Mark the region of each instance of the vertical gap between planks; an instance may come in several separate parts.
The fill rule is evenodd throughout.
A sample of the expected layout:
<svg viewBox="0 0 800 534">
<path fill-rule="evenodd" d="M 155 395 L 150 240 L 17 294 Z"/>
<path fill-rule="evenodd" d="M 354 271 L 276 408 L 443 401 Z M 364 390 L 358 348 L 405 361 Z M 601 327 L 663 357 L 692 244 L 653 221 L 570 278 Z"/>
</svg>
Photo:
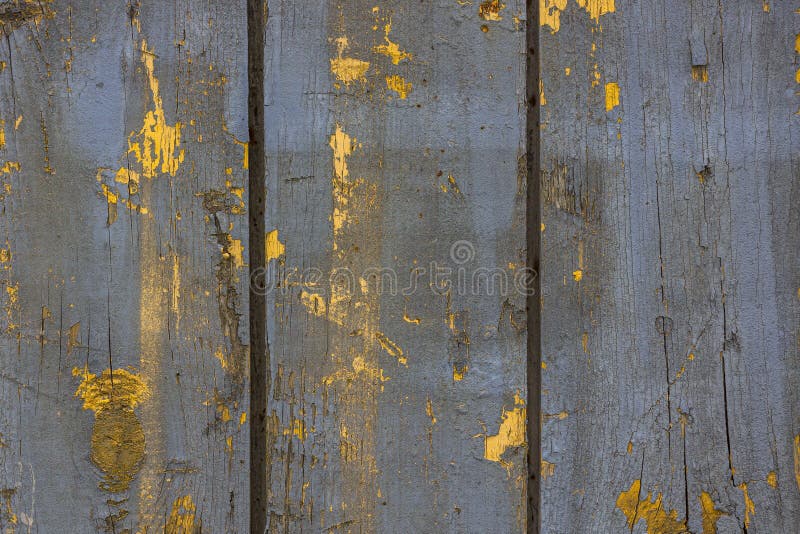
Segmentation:
<svg viewBox="0 0 800 534">
<path fill-rule="evenodd" d="M 527 487 L 527 533 L 539 534 L 541 525 L 540 509 L 541 433 L 540 415 L 541 405 L 541 313 L 542 305 L 540 259 L 541 254 L 540 151 L 540 125 L 539 88 L 541 71 L 539 47 L 540 13 L 540 0 L 526 0 L 526 185 L 526 231 L 527 265 L 534 275 L 527 299 L 527 403 L 528 482 Z"/>
<path fill-rule="evenodd" d="M 267 431 L 267 401 L 271 383 L 270 359 L 267 330 L 265 270 L 266 266 L 265 235 L 265 187 L 266 183 L 264 98 L 264 37 L 267 15 L 266 0 L 247 0 L 248 78 L 248 192 L 249 308 L 250 382 L 250 477 L 249 481 L 250 515 L 250 534 L 264 534 L 267 526 L 267 502 L 270 485 L 270 451 Z"/>
</svg>

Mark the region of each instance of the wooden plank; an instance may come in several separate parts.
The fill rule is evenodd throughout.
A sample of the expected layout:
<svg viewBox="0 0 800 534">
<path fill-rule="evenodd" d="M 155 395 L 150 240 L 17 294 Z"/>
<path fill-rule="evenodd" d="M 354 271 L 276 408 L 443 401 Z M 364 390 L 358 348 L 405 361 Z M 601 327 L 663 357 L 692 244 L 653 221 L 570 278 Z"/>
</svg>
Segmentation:
<svg viewBox="0 0 800 534">
<path fill-rule="evenodd" d="M 767 532 L 790 531 L 800 522 L 797 451 L 798 321 L 798 214 L 792 207 L 798 202 L 797 71 L 797 16 L 786 2 L 544 1 L 541 40 L 544 99 L 542 132 L 543 268 L 543 457 L 543 532 Z"/>
<path fill-rule="evenodd" d="M 2 420 L 1 531 L 51 532 L 244 532 L 247 526 L 246 338 L 246 271 L 241 254 L 248 231 L 242 195 L 246 177 L 245 12 L 243 2 L 213 5 L 192 0 L 142 5 L 81 0 L 69 3 L 28 1 L 2 3 L 4 44 L 0 51 L 0 117 L 3 121 L 3 251 Z"/>
<path fill-rule="evenodd" d="M 525 529 L 525 295 L 512 289 L 458 289 L 456 282 L 460 268 L 468 285 L 479 268 L 494 269 L 511 283 L 525 262 L 524 227 L 524 6 L 523 2 L 424 2 L 346 0 L 342 2 L 272 2 L 267 37 L 268 199 L 267 230 L 277 229 L 272 264 L 277 287 L 270 297 L 270 334 L 273 362 L 272 427 L 275 432 L 271 529 L 280 531 L 399 532 L 446 530 L 460 532 L 510 532 Z M 429 287 L 431 263 L 452 270 L 450 291 Z M 417 287 L 402 293 L 416 277 Z M 392 291 L 390 281 L 396 273 L 397 287 Z"/>
</svg>

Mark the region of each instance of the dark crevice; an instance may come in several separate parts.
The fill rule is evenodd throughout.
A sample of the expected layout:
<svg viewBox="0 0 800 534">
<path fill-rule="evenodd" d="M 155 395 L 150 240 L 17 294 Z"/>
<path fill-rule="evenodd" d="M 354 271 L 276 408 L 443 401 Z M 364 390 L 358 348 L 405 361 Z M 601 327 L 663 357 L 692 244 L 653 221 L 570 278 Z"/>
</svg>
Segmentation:
<svg viewBox="0 0 800 534">
<path fill-rule="evenodd" d="M 265 268 L 266 264 L 265 237 L 265 180 L 266 176 L 264 98 L 264 37 L 267 15 L 265 0 L 247 0 L 248 67 L 248 148 L 249 152 L 248 197 L 248 219 L 249 235 L 248 240 L 250 285 L 249 291 L 250 399 L 250 534 L 264 534 L 267 526 L 267 508 L 270 485 L 271 453 L 270 441 L 267 431 L 267 409 L 268 395 L 271 385 L 270 358 L 266 322 Z"/>
<path fill-rule="evenodd" d="M 539 56 L 540 2 L 533 0 L 526 0 L 526 194 L 526 231 L 527 267 L 533 270 L 532 286 L 527 297 L 527 366 L 526 370 L 528 407 L 527 414 L 528 472 L 527 495 L 527 533 L 538 534 L 541 526 L 540 505 L 541 463 L 540 430 L 541 392 L 541 304 L 540 249 L 541 205 L 540 200 L 541 178 L 540 145 L 540 112 L 538 92 L 541 69 Z"/>
</svg>

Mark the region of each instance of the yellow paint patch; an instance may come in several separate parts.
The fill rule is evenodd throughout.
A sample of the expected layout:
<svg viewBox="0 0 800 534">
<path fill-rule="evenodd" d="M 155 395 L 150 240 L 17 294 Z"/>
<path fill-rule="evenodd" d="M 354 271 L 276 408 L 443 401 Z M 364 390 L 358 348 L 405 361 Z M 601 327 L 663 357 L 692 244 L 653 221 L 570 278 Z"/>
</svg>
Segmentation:
<svg viewBox="0 0 800 534">
<path fill-rule="evenodd" d="M 717 529 L 716 525 L 718 520 L 722 515 L 727 515 L 723 511 L 716 509 L 712 497 L 706 492 L 702 492 L 699 498 L 701 507 L 703 534 L 717 534 Z"/>
<path fill-rule="evenodd" d="M 199 531 L 195 527 L 195 521 L 196 507 L 190 494 L 179 498 L 173 502 L 171 512 L 164 529 L 165 534 L 194 534 Z"/>
<path fill-rule="evenodd" d="M 543 80 L 539 79 L 539 95 L 540 105 L 544 106 L 547 102 L 545 94 Z"/>
<path fill-rule="evenodd" d="M 684 522 L 677 520 L 677 510 L 664 510 L 662 503 L 662 496 L 659 492 L 653 501 L 652 493 L 648 493 L 644 499 L 640 499 L 641 481 L 636 479 L 627 491 L 621 492 L 616 502 L 616 506 L 623 512 L 627 519 L 627 527 L 632 530 L 639 521 L 645 520 L 648 534 L 677 534 L 686 532 L 686 526 Z"/>
<path fill-rule="evenodd" d="M 609 82 L 605 84 L 605 108 L 607 112 L 612 110 L 617 107 L 620 103 L 620 90 L 619 85 L 615 82 Z"/>
<path fill-rule="evenodd" d="M 572 273 L 574 281 L 579 282 L 582 280 L 583 276 L 583 271 L 580 269 L 573 271 L 573 273 Z"/>
<path fill-rule="evenodd" d="M 767 475 L 766 480 L 767 484 L 772 488 L 776 488 L 778 482 L 777 475 L 775 471 L 770 471 Z"/>
<path fill-rule="evenodd" d="M 398 45 L 390 40 L 389 36 L 391 32 L 392 23 L 390 20 L 384 27 L 384 39 L 385 43 L 374 47 L 373 52 L 384 55 L 390 58 L 393 64 L 397 65 L 403 60 L 410 60 L 413 58 L 412 54 L 406 52 L 400 49 Z"/>
<path fill-rule="evenodd" d="M 567 0 L 540 0 L 540 24 L 542 27 L 546 26 L 550 27 L 552 33 L 558 32 L 560 28 L 560 13 L 566 8 Z"/>
<path fill-rule="evenodd" d="M 525 445 L 526 433 L 526 411 L 525 404 L 518 395 L 515 398 L 515 407 L 510 411 L 503 408 L 501 423 L 497 434 L 484 436 L 484 458 L 491 461 L 497 462 L 507 468 L 511 465 L 502 458 L 507 449 L 514 447 L 519 447 Z"/>
<path fill-rule="evenodd" d="M 466 364 L 460 367 L 454 364 L 453 367 L 453 381 L 462 381 L 468 372 L 469 366 Z"/>
<path fill-rule="evenodd" d="M 338 52 L 336 58 L 330 59 L 330 65 L 331 71 L 339 81 L 347 85 L 355 81 L 365 81 L 365 75 L 370 66 L 369 62 L 350 57 L 344 57 L 343 54 L 349 45 L 347 37 L 341 37 L 336 39 Z"/>
<path fill-rule="evenodd" d="M 391 76 L 387 76 L 386 79 L 387 88 L 397 93 L 401 99 L 406 99 L 409 93 L 411 93 L 413 86 L 411 82 L 406 82 L 402 76 L 396 75 Z"/>
<path fill-rule="evenodd" d="M 0 169 L 0 174 L 10 174 L 13 172 L 18 172 L 21 170 L 21 166 L 19 162 L 10 161 L 6 161 Z"/>
<path fill-rule="evenodd" d="M 576 0 L 578 5 L 587 11 L 592 19 L 596 22 L 599 22 L 600 16 L 615 12 L 615 0 Z"/>
<path fill-rule="evenodd" d="M 5 130 L 5 121 L 1 119 L 0 120 L 0 149 L 4 148 L 6 143 Z"/>
<path fill-rule="evenodd" d="M 300 295 L 301 302 L 309 313 L 321 317 L 326 315 L 326 304 L 324 299 L 321 295 L 304 291 L 302 291 Z"/>
<path fill-rule="evenodd" d="M 540 475 L 542 480 L 546 480 L 550 477 L 554 475 L 556 464 L 543 460 L 541 460 L 540 471 Z"/>
<path fill-rule="evenodd" d="M 278 259 L 285 254 L 285 246 L 279 239 L 279 234 L 277 229 L 275 229 L 266 234 L 266 258 L 267 262 L 274 259 Z"/>
<path fill-rule="evenodd" d="M 104 480 L 98 485 L 102 489 L 113 493 L 125 491 L 140 469 L 145 449 L 145 436 L 141 423 L 132 409 L 149 396 L 149 392 L 143 381 L 136 375 L 124 369 L 106 370 L 99 376 L 89 372 L 87 368 L 74 368 L 72 372 L 73 376 L 82 376 L 82 381 L 74 395 L 83 399 L 83 409 L 95 411 L 95 419 L 91 440 L 91 460 L 104 474 Z"/>
<path fill-rule="evenodd" d="M 498 21 L 503 20 L 499 12 L 507 6 L 498 0 L 486 0 L 479 5 L 479 15 L 483 20 L 490 21 Z"/>
</svg>

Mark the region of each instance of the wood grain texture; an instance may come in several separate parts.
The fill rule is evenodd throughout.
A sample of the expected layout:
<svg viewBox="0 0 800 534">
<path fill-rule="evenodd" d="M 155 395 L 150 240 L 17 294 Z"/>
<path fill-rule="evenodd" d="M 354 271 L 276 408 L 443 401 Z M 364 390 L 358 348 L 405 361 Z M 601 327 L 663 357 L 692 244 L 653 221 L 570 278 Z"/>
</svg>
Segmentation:
<svg viewBox="0 0 800 534">
<path fill-rule="evenodd" d="M 543 450 L 542 521 L 544 532 L 793 532 L 800 523 L 797 452 L 798 318 L 798 203 L 797 68 L 798 16 L 788 2 L 614 1 L 547 2 L 549 17 L 541 35 L 544 106 L 542 112 L 543 289 Z"/>
<path fill-rule="evenodd" d="M 243 142 L 246 138 L 245 4 L 186 1 L 132 4 L 83 0 L 74 2 L 23 2 L 23 18 L 4 12 L 0 53 L 0 112 L 5 141 L 0 151 L 3 171 L 3 323 L 0 390 L 2 446 L 0 531 L 15 532 L 244 532 L 247 527 L 247 395 L 247 272 L 242 260 L 242 244 L 247 242 L 247 223 L 242 196 L 246 175 Z"/>
<path fill-rule="evenodd" d="M 343 2 L 271 2 L 267 36 L 267 104 L 268 144 L 268 230 L 276 229 L 285 253 L 272 262 L 276 280 L 270 327 L 274 380 L 272 399 L 275 434 L 271 528 L 277 531 L 386 532 L 511 532 L 525 529 L 525 296 L 515 291 L 459 290 L 456 286 L 458 267 L 470 278 L 479 268 L 500 270 L 510 282 L 525 262 L 524 119 L 524 2 L 510 2 L 483 10 L 478 3 L 347 0 Z M 451 289 L 430 287 L 430 263 L 451 269 Z M 460 240 L 464 256 L 451 257 L 451 247 Z"/>
</svg>

